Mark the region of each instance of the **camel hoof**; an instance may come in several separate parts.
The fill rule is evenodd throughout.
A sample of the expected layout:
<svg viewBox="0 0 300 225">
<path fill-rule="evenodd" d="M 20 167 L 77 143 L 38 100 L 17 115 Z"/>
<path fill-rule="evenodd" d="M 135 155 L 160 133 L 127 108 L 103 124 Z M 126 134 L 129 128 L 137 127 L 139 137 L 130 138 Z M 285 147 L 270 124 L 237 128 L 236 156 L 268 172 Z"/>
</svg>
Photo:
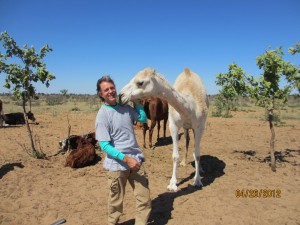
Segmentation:
<svg viewBox="0 0 300 225">
<path fill-rule="evenodd" d="M 201 179 L 196 179 L 193 184 L 193 186 L 198 187 L 202 187 L 203 185 L 201 181 Z"/>
<path fill-rule="evenodd" d="M 177 187 L 176 185 L 168 185 L 167 188 L 168 191 L 176 192 L 178 188 Z"/>
<path fill-rule="evenodd" d="M 176 184 L 177 181 L 175 180 L 171 180 L 169 185 L 167 187 L 168 190 L 171 191 L 176 192 L 178 188 Z"/>
</svg>

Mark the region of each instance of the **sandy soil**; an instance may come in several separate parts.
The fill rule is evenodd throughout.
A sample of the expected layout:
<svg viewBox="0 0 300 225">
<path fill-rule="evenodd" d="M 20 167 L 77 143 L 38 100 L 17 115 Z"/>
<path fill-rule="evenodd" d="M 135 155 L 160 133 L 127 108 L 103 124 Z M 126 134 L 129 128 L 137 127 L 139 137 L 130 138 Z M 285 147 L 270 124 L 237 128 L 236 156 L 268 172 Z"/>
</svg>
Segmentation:
<svg viewBox="0 0 300 225">
<path fill-rule="evenodd" d="M 265 161 L 268 157 L 270 133 L 267 123 L 256 119 L 246 118 L 215 118 L 209 117 L 201 145 L 201 161 L 204 171 L 202 182 L 204 186 L 199 189 L 192 186 L 194 170 L 194 162 L 192 154 L 193 138 L 191 140 L 187 167 L 178 167 L 178 184 L 179 190 L 175 192 L 168 192 L 166 188 L 172 173 L 172 142 L 167 128 L 167 137 L 165 141 L 159 140 L 156 144 L 155 149 L 144 149 L 146 160 L 145 167 L 149 174 L 151 194 L 153 207 L 150 218 L 149 224 L 182 224 L 186 225 L 207 224 L 263 224 L 267 225 L 300 224 L 300 187 L 300 121 L 292 120 L 287 121 L 287 125 L 283 127 L 276 127 L 277 172 L 271 172 L 269 165 Z M 40 141 L 36 143 L 50 159 L 41 161 L 30 157 L 21 146 L 24 142 L 29 147 L 26 126 L 7 127 L 0 129 L 0 224 L 6 225 L 37 224 L 50 224 L 62 218 L 67 219 L 65 224 L 74 225 L 87 225 L 106 224 L 107 210 L 107 192 L 105 172 L 102 167 L 103 152 L 98 151 L 98 158 L 94 164 L 85 168 L 75 169 L 63 166 L 68 154 L 59 154 L 54 156 L 59 149 L 58 141 L 66 137 L 68 128 L 67 114 L 62 113 L 55 116 L 50 113 L 36 115 L 40 124 L 31 126 Z M 82 134 L 93 131 L 95 113 L 72 112 L 68 115 L 72 129 L 72 134 Z M 135 205 L 132 190 L 128 184 L 124 205 L 124 214 L 121 219 L 121 224 L 126 225 L 134 224 Z M 142 130 L 136 129 L 137 140 L 142 148 Z M 180 139 L 180 153 L 183 154 L 185 140 L 183 135 Z M 237 197 L 236 194 L 244 190 L 244 197 Z M 154 134 L 154 144 L 156 141 L 156 128 Z"/>
</svg>

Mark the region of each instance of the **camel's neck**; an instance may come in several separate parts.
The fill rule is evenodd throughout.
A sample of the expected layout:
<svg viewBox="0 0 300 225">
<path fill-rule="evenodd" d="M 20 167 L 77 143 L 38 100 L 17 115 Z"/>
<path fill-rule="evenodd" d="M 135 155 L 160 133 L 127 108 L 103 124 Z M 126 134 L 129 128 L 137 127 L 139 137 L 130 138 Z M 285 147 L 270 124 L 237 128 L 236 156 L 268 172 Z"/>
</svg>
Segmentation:
<svg viewBox="0 0 300 225">
<path fill-rule="evenodd" d="M 159 95 L 157 97 L 166 99 L 171 106 L 182 116 L 184 117 L 188 117 L 191 115 L 191 111 L 186 98 L 182 94 L 178 92 L 165 80 L 161 81 L 161 79 L 158 83 L 160 87 Z"/>
</svg>

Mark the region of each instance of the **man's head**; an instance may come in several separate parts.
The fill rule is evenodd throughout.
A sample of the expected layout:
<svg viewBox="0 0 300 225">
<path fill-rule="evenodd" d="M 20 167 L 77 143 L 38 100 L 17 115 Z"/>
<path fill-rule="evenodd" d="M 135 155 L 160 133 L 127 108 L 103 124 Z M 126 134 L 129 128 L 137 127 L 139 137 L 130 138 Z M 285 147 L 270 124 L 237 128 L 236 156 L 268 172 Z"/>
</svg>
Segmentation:
<svg viewBox="0 0 300 225">
<path fill-rule="evenodd" d="M 98 80 L 97 85 L 97 93 L 99 97 L 102 101 L 103 102 L 108 105 L 113 105 L 117 104 L 117 94 L 114 82 L 111 78 L 110 76 L 104 76 Z"/>
</svg>

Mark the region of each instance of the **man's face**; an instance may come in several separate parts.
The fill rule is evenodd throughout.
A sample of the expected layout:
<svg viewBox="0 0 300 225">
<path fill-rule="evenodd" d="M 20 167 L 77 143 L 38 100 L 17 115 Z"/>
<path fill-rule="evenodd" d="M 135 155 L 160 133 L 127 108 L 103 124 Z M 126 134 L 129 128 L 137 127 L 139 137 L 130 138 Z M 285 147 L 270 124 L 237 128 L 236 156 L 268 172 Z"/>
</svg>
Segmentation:
<svg viewBox="0 0 300 225">
<path fill-rule="evenodd" d="M 116 90 L 114 84 L 109 82 L 104 81 L 100 83 L 101 92 L 100 94 L 103 99 L 104 99 L 104 103 L 108 105 L 116 105 L 117 95 Z"/>
</svg>

